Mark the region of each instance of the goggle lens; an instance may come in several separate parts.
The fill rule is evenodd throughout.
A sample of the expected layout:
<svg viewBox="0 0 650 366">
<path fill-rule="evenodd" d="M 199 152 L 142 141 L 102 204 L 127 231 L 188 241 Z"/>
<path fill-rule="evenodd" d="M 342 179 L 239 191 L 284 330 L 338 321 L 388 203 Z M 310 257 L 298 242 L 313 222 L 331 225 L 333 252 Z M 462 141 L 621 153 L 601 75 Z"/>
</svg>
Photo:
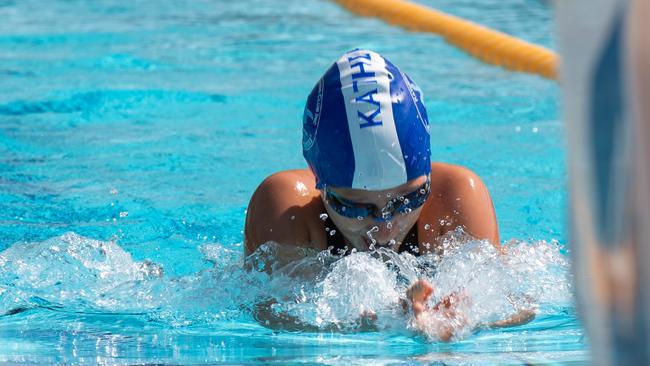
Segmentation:
<svg viewBox="0 0 650 366">
<path fill-rule="evenodd" d="M 361 220 L 367 217 L 372 216 L 382 220 L 389 220 L 397 212 L 403 214 L 407 214 L 423 205 L 426 201 L 430 193 L 430 180 L 428 177 L 425 183 L 412 192 L 402 196 L 391 199 L 385 206 L 380 209 L 372 204 L 354 202 L 341 197 L 327 188 L 325 188 L 325 196 L 327 204 L 336 212 L 340 215 L 349 218 L 356 218 Z"/>
</svg>

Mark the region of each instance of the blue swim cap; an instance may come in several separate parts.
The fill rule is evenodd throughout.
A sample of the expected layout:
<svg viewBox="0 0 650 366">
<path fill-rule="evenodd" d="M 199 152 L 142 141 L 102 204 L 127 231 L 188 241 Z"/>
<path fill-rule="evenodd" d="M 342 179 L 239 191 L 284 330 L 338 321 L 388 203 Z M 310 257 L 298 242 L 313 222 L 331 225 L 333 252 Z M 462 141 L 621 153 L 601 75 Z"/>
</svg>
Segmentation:
<svg viewBox="0 0 650 366">
<path fill-rule="evenodd" d="M 316 178 L 316 187 L 320 189 L 326 186 L 378 190 L 392 188 L 430 172 L 430 142 L 428 121 L 421 91 L 411 79 L 390 62 L 375 52 L 356 49 L 345 54 L 329 68 L 313 89 L 308 97 L 303 116 L 303 154 Z"/>
</svg>

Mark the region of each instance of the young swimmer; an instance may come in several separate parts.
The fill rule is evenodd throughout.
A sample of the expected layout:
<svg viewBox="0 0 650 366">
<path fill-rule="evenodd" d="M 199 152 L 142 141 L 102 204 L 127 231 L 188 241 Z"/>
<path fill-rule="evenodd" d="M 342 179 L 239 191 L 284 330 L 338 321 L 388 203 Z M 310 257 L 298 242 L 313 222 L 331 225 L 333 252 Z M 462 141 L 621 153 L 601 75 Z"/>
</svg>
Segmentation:
<svg viewBox="0 0 650 366">
<path fill-rule="evenodd" d="M 421 91 L 409 77 L 381 55 L 368 50 L 354 50 L 345 54 L 327 70 L 308 96 L 303 117 L 303 154 L 310 168 L 275 173 L 264 180 L 254 193 L 249 204 L 245 227 L 245 248 L 247 256 L 268 241 L 329 251 L 336 255 L 345 255 L 353 249 L 364 251 L 386 246 L 398 252 L 408 252 L 416 256 L 441 250 L 440 236 L 458 227 L 478 239 L 487 239 L 499 250 L 499 236 L 495 212 L 488 190 L 478 176 L 466 168 L 454 165 L 430 162 L 430 145 L 429 126 Z M 447 298 L 429 310 L 426 304 L 434 289 L 428 281 L 420 280 L 407 291 L 416 318 L 424 330 L 427 312 L 448 311 L 454 298 Z M 441 330 L 440 339 L 449 339 L 453 331 Z"/>
</svg>

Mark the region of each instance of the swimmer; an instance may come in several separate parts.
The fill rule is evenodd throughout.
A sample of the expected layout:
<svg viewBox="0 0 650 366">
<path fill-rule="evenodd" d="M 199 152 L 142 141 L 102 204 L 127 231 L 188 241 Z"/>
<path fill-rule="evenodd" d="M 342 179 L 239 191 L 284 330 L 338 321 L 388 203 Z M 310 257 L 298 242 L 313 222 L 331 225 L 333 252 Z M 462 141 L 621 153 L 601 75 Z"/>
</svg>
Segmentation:
<svg viewBox="0 0 650 366">
<path fill-rule="evenodd" d="M 264 243 L 271 242 L 330 251 L 334 255 L 345 255 L 354 250 L 365 251 L 385 247 L 400 253 L 407 252 L 416 256 L 442 252 L 440 238 L 446 233 L 459 227 L 476 239 L 485 239 L 500 250 L 497 220 L 488 189 L 477 175 L 465 167 L 430 161 L 430 142 L 429 125 L 421 91 L 412 79 L 383 57 L 375 52 L 357 49 L 346 53 L 329 68 L 308 96 L 303 117 L 303 154 L 310 168 L 278 172 L 265 179 L 254 193 L 249 204 L 245 226 L 245 251 L 248 256 Z M 407 293 L 418 328 L 423 331 L 431 325 L 425 322 L 431 312 L 453 313 L 453 296 L 430 308 L 426 304 L 433 291 L 433 286 L 425 280 L 418 280 Z M 453 336 L 453 328 L 441 327 L 439 339 L 448 340 Z M 524 321 L 506 322 L 510 326 Z"/>
</svg>

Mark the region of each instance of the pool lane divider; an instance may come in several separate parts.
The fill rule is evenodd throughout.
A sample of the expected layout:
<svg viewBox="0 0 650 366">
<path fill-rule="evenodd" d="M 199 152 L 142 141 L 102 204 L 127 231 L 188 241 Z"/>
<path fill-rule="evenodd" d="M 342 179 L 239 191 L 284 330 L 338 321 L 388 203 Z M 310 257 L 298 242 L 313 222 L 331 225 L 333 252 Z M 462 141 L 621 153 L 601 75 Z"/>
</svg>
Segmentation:
<svg viewBox="0 0 650 366">
<path fill-rule="evenodd" d="M 550 50 L 464 19 L 435 10 L 419 4 L 403 0 L 334 0 L 342 6 L 357 15 L 380 18 L 390 24 L 396 25 L 412 31 L 430 32 L 440 35 L 448 42 L 484 62 L 502 67 L 509 70 L 536 74 L 549 79 L 557 80 L 559 59 L 558 55 Z"/>
</svg>

